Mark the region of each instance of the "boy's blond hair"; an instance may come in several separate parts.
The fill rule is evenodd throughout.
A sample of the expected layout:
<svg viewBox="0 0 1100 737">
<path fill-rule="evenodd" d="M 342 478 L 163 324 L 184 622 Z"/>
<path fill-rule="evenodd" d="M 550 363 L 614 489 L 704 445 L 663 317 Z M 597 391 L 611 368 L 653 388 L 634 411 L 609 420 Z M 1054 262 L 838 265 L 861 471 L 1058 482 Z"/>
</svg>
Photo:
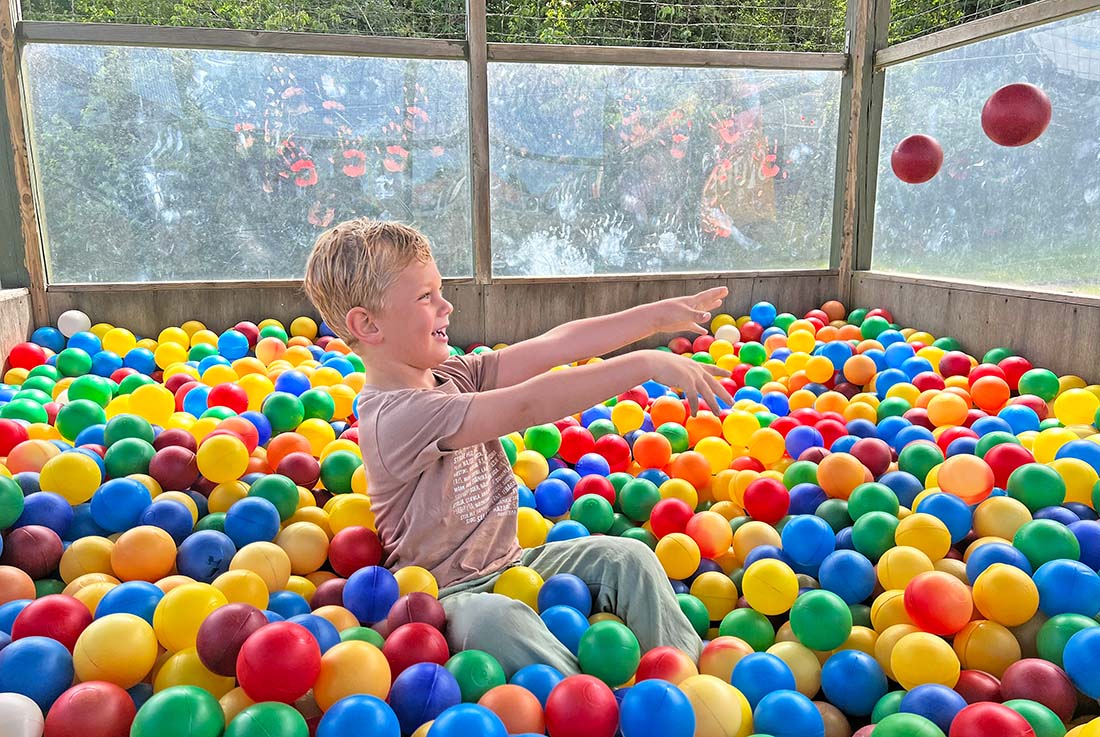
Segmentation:
<svg viewBox="0 0 1100 737">
<path fill-rule="evenodd" d="M 378 221 L 363 217 L 342 222 L 321 234 L 316 241 L 307 263 L 304 280 L 304 290 L 328 326 L 350 346 L 356 341 L 346 328 L 346 317 L 352 308 L 361 306 L 374 315 L 383 308 L 383 296 L 404 268 L 414 261 L 425 262 L 433 257 L 427 237 L 414 228 L 395 222 Z"/>
</svg>

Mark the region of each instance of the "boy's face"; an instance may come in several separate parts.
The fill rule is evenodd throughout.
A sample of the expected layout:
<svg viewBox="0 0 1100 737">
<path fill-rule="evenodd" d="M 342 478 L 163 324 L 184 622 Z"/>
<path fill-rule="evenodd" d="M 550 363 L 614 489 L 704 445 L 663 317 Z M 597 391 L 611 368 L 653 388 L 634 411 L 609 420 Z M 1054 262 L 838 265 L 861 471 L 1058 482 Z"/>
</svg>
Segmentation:
<svg viewBox="0 0 1100 737">
<path fill-rule="evenodd" d="M 448 319 L 454 307 L 442 296 L 442 279 L 433 258 L 425 262 L 414 262 L 407 266 L 385 294 L 383 310 L 372 319 L 380 334 L 381 341 L 371 341 L 386 346 L 386 353 L 395 360 L 420 369 L 431 369 L 449 357 L 449 346 L 447 333 Z"/>
</svg>

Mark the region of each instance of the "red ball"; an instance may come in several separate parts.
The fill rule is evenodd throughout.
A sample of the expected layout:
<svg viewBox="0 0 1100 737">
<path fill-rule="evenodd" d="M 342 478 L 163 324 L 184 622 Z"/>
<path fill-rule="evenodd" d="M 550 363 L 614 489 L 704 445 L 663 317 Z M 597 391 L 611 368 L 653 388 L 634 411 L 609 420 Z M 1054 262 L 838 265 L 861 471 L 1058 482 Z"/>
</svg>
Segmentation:
<svg viewBox="0 0 1100 737">
<path fill-rule="evenodd" d="M 914 407 L 903 413 L 903 418 L 907 420 L 914 425 L 920 426 L 930 430 L 934 429 L 934 425 L 928 416 L 927 408 Z"/>
<path fill-rule="evenodd" d="M 688 522 L 693 517 L 694 513 L 687 503 L 677 498 L 667 498 L 660 501 L 652 508 L 650 519 L 651 527 L 654 535 L 659 539 L 671 533 L 684 533 Z"/>
<path fill-rule="evenodd" d="M 639 386 L 622 393 L 617 398 L 618 401 L 633 401 L 643 407 L 645 407 L 649 404 L 650 400 L 649 396 L 645 389 Z"/>
<path fill-rule="evenodd" d="M 984 377 L 991 376 L 1007 381 L 1007 377 L 1004 370 L 999 365 L 987 363 L 983 363 L 972 368 L 968 377 L 971 385 L 979 379 Z"/>
<path fill-rule="evenodd" d="M 334 571 L 345 579 L 361 568 L 378 565 L 382 556 L 382 546 L 377 534 L 366 527 L 355 526 L 344 529 L 334 535 L 329 545 L 329 561 Z"/>
<path fill-rule="evenodd" d="M 599 475 L 593 474 L 581 478 L 574 487 L 573 494 L 574 501 L 587 494 L 594 494 L 602 497 L 614 506 L 616 499 L 616 493 L 614 485 L 605 477 Z"/>
<path fill-rule="evenodd" d="M 238 657 L 246 640 L 252 635 L 268 623 L 262 611 L 250 605 L 242 603 L 232 603 L 215 610 L 203 620 L 198 631 L 196 642 L 196 648 L 199 659 L 208 670 L 223 676 L 235 676 Z"/>
<path fill-rule="evenodd" d="M 743 342 L 759 342 L 762 336 L 764 329 L 760 324 L 750 320 L 739 328 L 740 335 Z"/>
<path fill-rule="evenodd" d="M 436 628 L 426 622 L 410 622 L 393 630 L 385 640 L 382 650 L 390 665 L 391 673 L 394 679 L 407 668 L 418 663 L 433 662 L 443 666 L 450 657 L 448 645 L 444 635 Z"/>
<path fill-rule="evenodd" d="M 613 737 L 618 727 L 619 717 L 619 708 L 617 700 L 609 687 L 597 678 L 587 675 L 574 675 L 561 680 L 551 691 L 545 706 L 545 720 L 550 737 Z"/>
<path fill-rule="evenodd" d="M 969 588 L 957 578 L 950 574 L 938 571 L 932 571 L 917 575 L 905 586 L 903 601 L 906 612 L 915 625 L 925 631 L 942 636 L 953 635 L 963 628 L 970 620 L 974 608 Z"/>
<path fill-rule="evenodd" d="M 194 453 L 197 449 L 197 442 L 192 434 L 182 429 L 173 428 L 165 430 L 156 437 L 152 443 L 157 452 L 169 447 L 180 447 L 188 450 Z"/>
<path fill-rule="evenodd" d="M 5 418 L 0 419 L 0 457 L 6 457 L 16 445 L 29 439 L 29 435 L 26 426 L 19 421 Z"/>
<path fill-rule="evenodd" d="M 189 383 L 195 383 L 195 380 L 190 375 L 182 373 L 178 373 L 173 375 L 163 382 L 165 387 L 175 395 L 182 386 Z"/>
<path fill-rule="evenodd" d="M 196 453 L 182 446 L 169 445 L 156 452 L 150 462 L 149 467 L 149 473 L 161 486 L 165 490 L 176 490 L 181 491 L 189 489 L 198 479 L 200 474 L 197 466 Z"/>
<path fill-rule="evenodd" d="M 90 681 L 75 685 L 64 692 L 54 701 L 45 719 L 43 737 L 116 737 L 128 735 L 136 713 L 135 703 L 127 691 L 115 684 L 101 681 Z"/>
<path fill-rule="evenodd" d="M 782 483 L 772 478 L 762 477 L 750 482 L 744 491 L 744 505 L 746 513 L 754 519 L 771 524 L 778 522 L 782 517 L 786 515 L 790 504 L 790 496 L 788 491 Z"/>
<path fill-rule="evenodd" d="M 920 184 L 931 180 L 939 171 L 943 162 L 943 152 L 939 143 L 932 137 L 921 134 L 914 134 L 907 137 L 897 144 L 891 155 L 891 167 L 897 177 L 904 182 L 911 184 Z"/>
<path fill-rule="evenodd" d="M 17 615 L 12 625 L 11 636 L 13 640 L 36 636 L 42 636 L 58 641 L 72 653 L 79 636 L 92 621 L 91 613 L 85 604 L 73 597 L 60 594 L 53 594 L 34 600 Z"/>
<path fill-rule="evenodd" d="M 886 321 L 891 323 L 895 322 L 891 312 L 884 308 L 878 307 L 870 310 L 866 313 L 865 318 L 874 317 L 883 317 Z"/>
<path fill-rule="evenodd" d="M 254 702 L 275 701 L 290 704 L 307 692 L 315 683 L 320 672 L 321 654 L 317 641 L 306 628 L 290 622 L 277 622 L 262 626 L 244 641 L 236 661 L 236 673 L 239 684 Z"/>
<path fill-rule="evenodd" d="M 195 381 L 187 376 L 188 380 L 183 383 L 178 385 L 174 390 L 174 398 L 176 411 L 183 411 L 183 407 L 184 399 L 191 390 L 200 385 L 199 382 Z"/>
<path fill-rule="evenodd" d="M 987 703 L 970 704 L 958 712 L 952 722 L 948 737 L 1035 737 L 1034 731 L 1026 719 L 1018 713 L 1000 703 Z"/>
<path fill-rule="evenodd" d="M 800 426 L 800 424 L 795 418 L 788 416 L 784 417 L 780 417 L 773 421 L 768 427 L 778 432 L 785 438 L 790 431 L 796 427 Z"/>
<path fill-rule="evenodd" d="M 623 472 L 629 467 L 631 460 L 630 446 L 623 437 L 613 434 L 609 434 L 600 437 L 595 443 L 594 451 L 608 461 L 611 472 Z"/>
<path fill-rule="evenodd" d="M 637 682 L 649 679 L 659 679 L 668 681 L 675 684 L 698 673 L 692 660 L 683 652 L 676 648 L 668 646 L 659 646 L 648 651 L 641 657 L 635 676 Z"/>
<path fill-rule="evenodd" d="M 714 341 L 716 337 L 709 335 L 701 335 L 695 338 L 692 344 L 692 351 L 696 353 L 701 352 L 707 352 Z"/>
<path fill-rule="evenodd" d="M 1012 390 L 1018 390 L 1018 383 L 1023 374 L 1035 367 L 1025 358 L 1018 356 L 1010 356 L 1003 359 L 997 364 L 1005 373 L 1005 378 Z"/>
<path fill-rule="evenodd" d="M 953 376 L 968 376 L 972 366 L 970 358 L 968 355 L 960 351 L 949 351 L 944 354 L 939 363 L 939 370 L 941 375 L 945 378 Z"/>
<path fill-rule="evenodd" d="M 334 578 L 323 582 L 317 587 L 310 599 L 310 604 L 311 610 L 315 610 L 324 606 L 334 605 L 343 607 L 343 591 L 346 584 L 347 580 L 343 578 Z"/>
<path fill-rule="evenodd" d="M 819 422 L 823 420 L 824 416 L 818 411 L 812 408 L 802 408 L 790 413 L 789 417 L 801 425 L 814 426 Z"/>
<path fill-rule="evenodd" d="M 765 468 L 762 462 L 757 459 L 747 456 L 742 456 L 734 459 L 730 466 L 732 470 L 751 470 L 759 472 L 763 472 Z"/>
<path fill-rule="evenodd" d="M 248 410 L 248 396 L 246 391 L 240 386 L 234 383 L 223 383 L 212 388 L 208 396 L 208 407 L 222 406 L 231 409 L 239 414 Z"/>
<path fill-rule="evenodd" d="M 1022 395 L 1010 400 L 1009 404 L 1019 404 L 1030 408 L 1036 413 L 1040 421 L 1047 419 L 1049 417 L 1050 409 L 1048 404 L 1041 398 L 1034 395 Z"/>
<path fill-rule="evenodd" d="M 892 459 L 891 447 L 884 441 L 877 438 L 864 438 L 855 442 L 849 452 L 871 471 L 872 475 L 876 478 L 887 472 Z"/>
<path fill-rule="evenodd" d="M 3 553 L 0 557 L 0 565 L 10 565 L 22 570 L 35 580 L 46 578 L 57 569 L 63 550 L 62 540 L 52 529 L 37 525 L 28 525 L 11 530 L 4 539 Z"/>
<path fill-rule="evenodd" d="M 801 453 L 797 460 L 800 461 L 807 461 L 819 464 L 826 456 L 830 454 L 830 451 L 822 447 L 810 447 Z"/>
<path fill-rule="evenodd" d="M 972 408 L 968 410 L 967 415 L 962 426 L 969 428 L 978 420 L 989 416 L 987 413 L 980 409 Z"/>
<path fill-rule="evenodd" d="M 1025 145 L 1037 139 L 1049 125 L 1052 114 L 1052 105 L 1045 92 L 1033 84 L 1017 83 L 1004 86 L 990 96 L 983 107 L 981 115 L 981 125 L 987 136 L 1000 146 L 1014 147 Z"/>
<path fill-rule="evenodd" d="M 919 373 L 915 376 L 912 383 L 921 392 L 929 390 L 943 390 L 946 385 L 942 377 L 937 373 L 929 371 Z"/>
<path fill-rule="evenodd" d="M 561 431 L 561 444 L 559 450 L 559 454 L 562 459 L 571 464 L 575 464 L 585 454 L 594 452 L 595 446 L 595 441 L 590 431 L 578 425 L 568 427 Z"/>
<path fill-rule="evenodd" d="M 47 358 L 45 351 L 42 347 L 34 343 L 29 342 L 26 342 L 15 345 L 11 350 L 8 357 L 9 364 L 12 368 L 16 368 L 28 370 L 32 369 L 46 362 Z"/>
<path fill-rule="evenodd" d="M 299 451 L 288 454 L 281 459 L 276 469 L 276 473 L 288 477 L 297 485 L 309 489 L 315 486 L 320 476 L 320 464 L 311 454 Z"/>
<path fill-rule="evenodd" d="M 385 621 L 391 633 L 406 624 L 417 622 L 426 624 L 441 632 L 445 632 L 446 622 L 446 616 L 442 605 L 435 597 L 423 592 L 413 592 L 399 598 L 391 608 Z"/>
<path fill-rule="evenodd" d="M 1005 701 L 1016 699 L 1027 699 L 1044 705 L 1056 714 L 1062 721 L 1067 722 L 1072 719 L 1077 706 L 1077 692 L 1065 671 L 1053 663 L 1037 658 L 1026 658 L 1011 664 L 1004 672 L 1001 679 L 1001 692 Z"/>
<path fill-rule="evenodd" d="M 831 447 L 834 442 L 840 438 L 848 434 L 847 428 L 844 423 L 830 419 L 824 419 L 813 426 L 821 433 L 823 439 L 824 447 Z"/>
<path fill-rule="evenodd" d="M 948 428 L 937 438 L 936 442 L 940 449 L 946 453 L 948 446 L 955 440 L 961 438 L 970 438 L 977 439 L 978 435 L 971 428 L 954 426 Z M 988 463 L 988 454 L 986 459 Z"/>
<path fill-rule="evenodd" d="M 1021 466 L 1035 462 L 1032 453 L 1022 446 L 1011 443 L 1003 443 L 990 449 L 986 454 L 984 459 L 994 472 L 994 485 L 1002 489 L 1007 487 L 1008 479 L 1012 472 Z"/>
<path fill-rule="evenodd" d="M 140 373 L 135 369 L 128 367 L 123 367 L 113 371 L 109 378 L 116 383 L 120 384 L 126 377 Z"/>
<path fill-rule="evenodd" d="M 977 670 L 962 670 L 954 688 L 969 704 L 984 702 L 995 702 L 999 703 L 1003 701 L 999 679 L 986 672 Z"/>
<path fill-rule="evenodd" d="M 260 331 L 257 325 L 249 321 L 241 321 L 232 328 L 244 335 L 248 339 L 249 347 L 254 347 L 259 339 Z"/>
<path fill-rule="evenodd" d="M 679 354 L 690 352 L 692 343 L 688 338 L 682 336 L 678 336 L 673 338 L 669 341 L 668 346 L 672 352 Z"/>
</svg>

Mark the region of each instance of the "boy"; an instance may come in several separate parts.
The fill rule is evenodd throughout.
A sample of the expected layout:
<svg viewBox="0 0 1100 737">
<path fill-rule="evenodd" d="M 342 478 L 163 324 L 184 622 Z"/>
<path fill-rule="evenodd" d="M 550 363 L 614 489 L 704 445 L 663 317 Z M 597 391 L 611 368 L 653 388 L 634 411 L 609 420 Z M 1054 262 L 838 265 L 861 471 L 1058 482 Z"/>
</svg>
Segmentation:
<svg viewBox="0 0 1100 737">
<path fill-rule="evenodd" d="M 517 544 L 517 487 L 499 437 L 579 412 L 651 379 L 685 389 L 693 414 L 701 394 L 710 408 L 733 399 L 717 380 L 729 372 L 662 351 L 641 351 L 561 371 L 548 369 L 615 350 L 657 332 L 707 332 L 697 324 L 708 319 L 727 293 L 725 287 L 641 306 L 613 315 L 575 321 L 497 352 L 449 357 L 447 330 L 452 307 L 442 296 L 442 282 L 425 236 L 405 225 L 361 219 L 343 222 L 319 236 L 306 268 L 304 288 L 328 325 L 363 358 L 367 382 L 359 399 L 360 442 L 377 529 L 391 570 L 414 564 L 427 568 L 437 579 L 448 620 L 447 635 L 451 650 L 478 649 L 494 654 L 509 676 L 524 665 L 545 662 L 567 675 L 579 673 L 576 657 L 547 630 L 537 613 L 521 602 L 491 592 L 498 575 L 515 564 L 529 566 L 546 578 L 560 572 L 574 573 L 595 589 L 594 609 L 615 612 L 637 635 L 643 652 L 659 645 L 675 646 L 697 660 L 702 643 L 680 608 L 659 562 L 646 544 L 625 538 L 599 537 L 550 544 L 524 551 Z"/>
</svg>

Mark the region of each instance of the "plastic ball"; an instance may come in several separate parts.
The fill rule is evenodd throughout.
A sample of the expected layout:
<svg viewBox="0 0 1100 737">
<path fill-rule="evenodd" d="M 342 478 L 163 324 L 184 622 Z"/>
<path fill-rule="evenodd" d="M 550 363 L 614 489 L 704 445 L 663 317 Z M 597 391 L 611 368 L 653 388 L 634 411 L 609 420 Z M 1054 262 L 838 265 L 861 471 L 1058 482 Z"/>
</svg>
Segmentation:
<svg viewBox="0 0 1100 737">
<path fill-rule="evenodd" d="M 75 737 L 80 734 L 86 737 L 113 737 L 120 734 L 128 734 L 136 713 L 135 702 L 126 691 L 117 685 L 105 682 L 91 682 L 74 685 L 57 698 L 46 717 L 44 734 L 54 737 Z"/>
<path fill-rule="evenodd" d="M 982 702 L 971 704 L 959 711 L 952 723 L 948 737 L 980 737 L 996 735 L 1000 737 L 1030 737 L 1035 732 L 1025 718 L 1008 707 L 998 703 Z"/>
<path fill-rule="evenodd" d="M 224 728 L 224 715 L 217 699 L 204 689 L 194 686 L 173 686 L 155 694 L 146 701 L 138 711 L 130 731 L 131 737 L 220 737 Z"/>
<path fill-rule="evenodd" d="M 446 640 L 440 631 L 428 624 L 420 622 L 411 622 L 398 628 L 386 638 L 382 651 L 389 663 L 392 674 L 396 677 L 408 668 L 418 663 L 431 662 L 442 665 L 446 663 L 450 656 Z"/>
<path fill-rule="evenodd" d="M 463 737 L 470 734 L 486 735 L 484 737 L 506 737 L 507 732 L 503 723 L 495 713 L 484 707 L 474 704 L 460 704 L 447 709 L 437 717 L 432 723 L 429 733 L 435 737 Z"/>
<path fill-rule="evenodd" d="M 890 666 L 895 679 L 907 690 L 926 683 L 938 683 L 952 688 L 958 680 L 961 667 L 957 655 L 945 641 L 934 635 L 922 632 L 904 635 L 894 647 L 890 657 Z"/>
<path fill-rule="evenodd" d="M 897 144 L 891 155 L 891 167 L 897 177 L 904 182 L 911 184 L 919 184 L 929 181 L 938 173 L 943 162 L 943 151 L 938 142 L 932 137 L 922 134 L 915 134 L 907 137 Z"/>
<path fill-rule="evenodd" d="M 612 621 L 601 621 L 588 627 L 581 636 L 577 652 L 578 660 L 584 673 L 595 676 L 610 686 L 622 685 L 633 676 L 638 666 L 640 658 L 640 648 L 636 636 L 623 624 Z"/>
<path fill-rule="evenodd" d="M 316 737 L 345 737 L 358 731 L 379 737 L 400 737 L 401 731 L 400 725 L 391 707 L 380 698 L 366 694 L 354 694 L 339 700 L 326 710 L 317 727 Z"/>
<path fill-rule="evenodd" d="M 519 734 L 528 733 L 541 734 L 545 733 L 545 722 L 542 706 L 537 698 L 529 691 L 516 685 L 506 684 L 491 689 L 479 699 L 478 704 L 490 710 L 500 718 L 509 734 Z"/>
<path fill-rule="evenodd" d="M 984 671 L 1000 678 L 1008 666 L 1021 658 L 1021 644 L 1011 630 L 995 622 L 984 620 L 975 620 L 963 627 L 955 636 L 952 644 L 963 668 Z"/>
<path fill-rule="evenodd" d="M 389 693 L 391 684 L 391 673 L 388 661 L 380 649 L 367 642 L 352 640 L 334 645 L 322 655 L 319 675 L 313 687 L 313 693 L 318 705 L 323 711 L 327 711 L 343 699 L 358 694 L 368 694 L 381 699 Z"/>
<path fill-rule="evenodd" d="M 0 692 L 21 694 L 33 700 L 45 713 L 56 699 L 72 685 L 74 673 L 73 657 L 64 645 L 47 637 L 31 636 L 15 640 L 0 650 Z"/>
<path fill-rule="evenodd" d="M 92 621 L 92 616 L 85 605 L 73 597 L 61 595 L 48 595 L 33 601 L 17 615 L 12 625 L 11 634 L 12 639 L 17 641 L 24 638 L 38 636 L 47 637 L 60 643 L 72 652 L 80 635 Z"/>
<path fill-rule="evenodd" d="M 439 663 L 419 663 L 410 667 L 395 678 L 388 699 L 400 725 L 403 734 L 411 734 L 422 724 L 435 719 L 447 709 L 461 703 L 461 693 L 457 680 Z"/>
<path fill-rule="evenodd" d="M 954 634 L 960 630 L 970 621 L 974 606 L 969 588 L 957 578 L 947 573 L 936 571 L 919 574 L 905 587 L 904 602 L 906 611 L 913 623 L 925 631 L 944 636 Z"/>
<path fill-rule="evenodd" d="M 1015 83 L 1000 88 L 989 97 L 981 111 L 981 125 L 987 136 L 998 145 L 1013 147 L 1025 145 L 1035 140 L 1045 131 L 1051 120 L 1052 106 L 1047 94 L 1033 84 Z"/>
<path fill-rule="evenodd" d="M 695 736 L 700 737 L 729 737 L 739 734 L 743 724 L 746 722 L 745 715 L 749 710 L 745 697 L 731 684 L 713 676 L 701 674 L 684 680 L 679 684 L 679 688 L 689 701 L 695 713 L 696 721 Z"/>
<path fill-rule="evenodd" d="M 840 647 L 850 637 L 852 626 L 852 613 L 845 601 L 839 596 L 829 591 L 818 590 L 807 592 L 797 598 L 790 612 L 790 622 L 792 631 L 801 643 L 812 650 L 827 651 Z"/>
<path fill-rule="evenodd" d="M 315 684 L 320 670 L 321 652 L 317 642 L 305 627 L 289 622 L 278 622 L 265 625 L 248 637 L 241 646 L 236 665 L 237 678 L 241 686 L 253 701 L 278 701 L 290 703 L 299 698 Z"/>
<path fill-rule="evenodd" d="M 623 737 L 655 737 L 659 735 L 673 737 L 691 737 L 695 732 L 696 719 L 692 704 L 681 690 L 674 685 L 663 681 L 652 680 L 637 684 L 628 691 L 621 704 L 620 720 Z"/>
<path fill-rule="evenodd" d="M 1010 665 L 1001 678 L 1001 692 L 1006 701 L 1014 699 L 1025 699 L 1039 703 L 1053 711 L 1061 721 L 1069 722 L 1077 708 L 1077 695 L 1073 683 L 1063 670 L 1056 665 L 1037 658 L 1027 658 Z"/>
<path fill-rule="evenodd" d="M 774 737 L 825 737 L 825 723 L 821 713 L 810 699 L 793 690 L 780 690 L 767 695 L 761 700 L 753 714 L 753 726 L 759 734 L 768 734 Z"/>
<path fill-rule="evenodd" d="M 734 667 L 731 676 L 731 684 L 741 692 L 748 701 L 750 706 L 755 709 L 759 701 L 770 692 L 785 689 L 795 690 L 796 684 L 795 677 L 789 666 L 781 659 L 769 653 L 752 653 L 741 658 Z"/>
<path fill-rule="evenodd" d="M 770 616 L 781 614 L 789 610 L 798 596 L 798 581 L 790 567 L 781 561 L 772 559 L 763 559 L 751 564 L 745 572 L 742 582 L 743 594 L 753 609 Z"/>
</svg>

